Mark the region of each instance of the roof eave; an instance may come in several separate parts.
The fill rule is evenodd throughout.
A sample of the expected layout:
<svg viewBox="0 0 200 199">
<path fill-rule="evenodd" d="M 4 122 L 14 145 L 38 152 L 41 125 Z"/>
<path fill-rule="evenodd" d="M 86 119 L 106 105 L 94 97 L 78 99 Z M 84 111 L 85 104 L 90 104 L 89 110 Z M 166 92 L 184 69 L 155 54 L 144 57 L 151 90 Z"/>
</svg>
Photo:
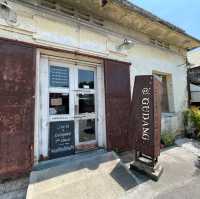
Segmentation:
<svg viewBox="0 0 200 199">
<path fill-rule="evenodd" d="M 188 47 L 185 49 L 189 51 L 197 48 L 200 47 L 200 40 L 194 37 L 187 33 L 182 29 L 174 25 L 167 21 L 162 19 L 148 11 L 144 10 L 144 9 L 137 6 L 129 1 L 125 0 L 109 0 L 118 4 L 123 8 L 129 9 L 130 11 L 135 12 L 142 16 L 151 20 L 157 23 L 159 23 L 176 32 L 183 35 L 184 36 L 196 42 L 196 45 L 189 47 Z"/>
</svg>

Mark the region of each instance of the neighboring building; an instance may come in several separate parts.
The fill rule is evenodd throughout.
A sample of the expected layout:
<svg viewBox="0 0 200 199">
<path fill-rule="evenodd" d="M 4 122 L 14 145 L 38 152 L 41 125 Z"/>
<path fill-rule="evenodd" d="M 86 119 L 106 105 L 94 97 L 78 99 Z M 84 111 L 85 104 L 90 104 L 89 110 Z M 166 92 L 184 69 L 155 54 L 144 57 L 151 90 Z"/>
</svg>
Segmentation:
<svg viewBox="0 0 200 199">
<path fill-rule="evenodd" d="M 31 1 L 25 0 L 17 0 L 13 1 L 2 1 L 0 8 L 0 105 L 0 176 L 23 173 L 31 169 L 32 165 L 39 161 L 69 155 L 75 152 L 91 149 L 97 147 L 103 147 L 109 150 L 113 149 L 124 150 L 132 149 L 128 129 L 131 95 L 136 75 L 155 75 L 163 82 L 162 119 L 162 130 L 179 133 L 183 130 L 182 119 L 182 111 L 187 108 L 187 74 L 186 57 L 187 51 L 200 46 L 200 41 L 192 37 L 173 25 L 126 1 L 115 0 L 105 1 L 95 0 L 91 1 L 65 0 L 60 1 L 50 0 Z"/>
<path fill-rule="evenodd" d="M 191 105 L 200 106 L 200 50 L 196 50 L 188 53 L 188 60 L 190 64 L 190 68 L 188 70 L 188 81 L 189 87 L 188 85 L 189 95 L 189 104 Z"/>
<path fill-rule="evenodd" d="M 190 68 L 194 68 L 200 66 L 200 49 L 197 48 L 197 49 L 190 51 L 187 53 L 188 61 L 190 64 Z"/>
</svg>

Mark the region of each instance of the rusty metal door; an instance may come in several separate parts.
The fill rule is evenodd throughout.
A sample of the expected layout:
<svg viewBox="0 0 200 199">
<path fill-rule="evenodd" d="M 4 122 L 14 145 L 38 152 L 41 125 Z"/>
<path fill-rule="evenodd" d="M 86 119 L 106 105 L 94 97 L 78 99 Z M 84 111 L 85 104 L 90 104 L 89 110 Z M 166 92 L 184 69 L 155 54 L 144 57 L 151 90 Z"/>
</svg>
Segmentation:
<svg viewBox="0 0 200 199">
<path fill-rule="evenodd" d="M 109 60 L 105 60 L 104 64 L 105 82 L 105 88 L 106 110 L 106 120 L 107 142 L 107 148 L 110 150 L 126 150 L 130 148 L 129 142 L 128 127 L 129 118 L 130 104 L 130 72 L 129 68 L 130 64 L 128 63 L 120 62 Z"/>
<path fill-rule="evenodd" d="M 0 152 L 0 177 L 7 177 L 20 174 L 26 172 L 30 170 L 33 162 L 33 154 L 34 132 L 34 104 L 35 82 L 35 50 L 31 47 L 14 42 L 2 41 L 0 39 Z"/>
</svg>

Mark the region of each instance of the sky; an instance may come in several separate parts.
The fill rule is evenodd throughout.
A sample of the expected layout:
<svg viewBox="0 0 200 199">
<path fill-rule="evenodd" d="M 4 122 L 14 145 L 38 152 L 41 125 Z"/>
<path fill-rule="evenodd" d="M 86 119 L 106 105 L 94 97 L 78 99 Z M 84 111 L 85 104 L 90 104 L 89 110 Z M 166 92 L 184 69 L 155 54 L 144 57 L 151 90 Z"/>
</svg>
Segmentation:
<svg viewBox="0 0 200 199">
<path fill-rule="evenodd" d="M 143 8 L 144 9 L 149 11 L 163 19 L 179 27 L 184 30 L 191 35 L 199 39 L 200 39 L 200 0 L 128 0 L 130 1 L 136 5 Z"/>
</svg>

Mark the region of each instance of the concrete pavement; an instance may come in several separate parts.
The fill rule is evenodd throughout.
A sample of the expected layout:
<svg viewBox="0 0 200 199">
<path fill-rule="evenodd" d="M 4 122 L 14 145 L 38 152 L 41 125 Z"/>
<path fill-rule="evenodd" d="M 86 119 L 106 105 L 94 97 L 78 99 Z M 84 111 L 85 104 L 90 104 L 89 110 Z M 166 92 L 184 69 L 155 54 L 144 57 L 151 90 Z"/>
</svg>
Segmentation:
<svg viewBox="0 0 200 199">
<path fill-rule="evenodd" d="M 70 157 L 73 158 L 57 166 L 48 168 L 43 167 L 43 170 L 37 170 L 32 172 L 30 179 L 30 183 L 27 194 L 27 199 L 67 199 L 65 198 L 74 199 L 114 199 L 119 198 L 125 195 L 127 191 L 138 185 L 134 179 L 126 169 L 120 164 L 120 160 L 116 157 L 114 153 L 110 152 L 103 152 L 96 154 L 91 154 L 88 156 L 83 156 L 78 158 Z"/>
<path fill-rule="evenodd" d="M 165 192 L 159 194 L 156 198 L 157 199 L 180 199 L 178 198 L 185 199 L 199 199 L 200 197 L 200 173 L 198 169 L 197 169 L 192 178 L 191 178 L 187 181 L 179 186 L 171 189 Z M 197 156 L 200 156 L 200 143 L 194 140 L 190 140 L 185 138 L 186 139 L 180 139 L 176 141 L 176 144 L 180 147 L 181 147 L 190 152 L 191 152 Z M 194 163 L 195 162 L 199 168 L 200 165 L 200 162 L 197 162 L 195 157 Z"/>
<path fill-rule="evenodd" d="M 193 178 L 189 181 L 187 182 L 183 185 L 182 186 L 173 188 L 165 192 L 159 194 L 156 198 L 157 199 L 190 199 L 199 199 L 200 197 L 200 177 L 196 177 L 198 178 Z"/>
<path fill-rule="evenodd" d="M 136 174 L 139 180 L 139 184 L 133 189 L 129 191 L 127 195 L 122 199 L 162 199 L 160 198 L 167 199 L 187 199 L 188 197 L 192 199 L 200 199 L 200 184 L 199 186 L 200 178 L 200 170 L 197 166 L 197 155 L 200 155 L 197 153 L 199 146 L 200 146 L 198 142 L 187 139 L 181 139 L 176 141 L 177 146 L 173 147 L 163 150 L 160 156 L 159 160 L 163 167 L 164 167 L 164 171 L 161 177 L 157 183 L 140 174 Z"/>
<path fill-rule="evenodd" d="M 162 152 L 159 160 L 164 168 L 164 172 L 158 182 L 154 182 L 146 176 L 134 171 L 131 174 L 128 170 L 129 164 L 133 157 L 130 153 L 122 156 L 123 164 L 120 163 L 120 159 L 113 153 L 106 153 L 104 152 L 90 155 L 80 158 L 77 155 L 77 158 L 65 160 L 56 166 L 55 166 L 53 162 L 49 168 L 41 167 L 37 170 L 33 171 L 30 178 L 31 182 L 28 189 L 27 199 L 63 199 L 67 198 L 74 199 L 149 199 L 153 198 L 158 199 L 164 198 L 169 199 L 177 198 L 186 199 L 189 197 L 193 199 L 200 199 L 200 170 L 196 165 L 199 144 L 190 140 L 180 140 L 177 142 L 177 146 L 166 149 Z"/>
</svg>

